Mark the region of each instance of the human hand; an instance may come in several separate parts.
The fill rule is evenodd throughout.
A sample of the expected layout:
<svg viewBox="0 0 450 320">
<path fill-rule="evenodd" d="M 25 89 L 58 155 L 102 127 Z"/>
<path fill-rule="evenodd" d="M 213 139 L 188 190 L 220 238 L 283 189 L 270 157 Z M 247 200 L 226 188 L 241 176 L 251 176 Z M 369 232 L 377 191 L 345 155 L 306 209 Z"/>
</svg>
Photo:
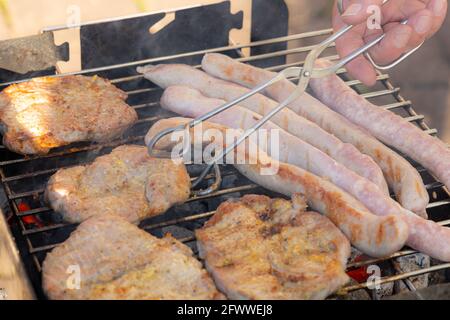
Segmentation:
<svg viewBox="0 0 450 320">
<path fill-rule="evenodd" d="M 391 0 L 382 6 L 383 0 L 344 0 L 344 12 L 341 16 L 335 3 L 333 17 L 333 28 L 337 31 L 349 24 L 356 26 L 336 41 L 336 47 L 340 56 L 344 57 L 385 32 L 387 36 L 378 44 L 370 50 L 371 57 L 379 64 L 387 64 L 397 59 L 404 53 L 414 48 L 437 32 L 444 21 L 447 11 L 447 0 Z M 374 85 L 376 81 L 376 73 L 374 68 L 364 56 L 361 55 L 346 65 L 350 75 L 360 80 L 367 85 Z M 370 23 L 372 17 L 376 17 L 376 12 L 370 10 L 372 5 L 379 6 L 381 15 L 379 23 L 380 28 L 373 28 L 377 24 Z M 399 23 L 408 18 L 408 22 L 405 26 Z"/>
</svg>

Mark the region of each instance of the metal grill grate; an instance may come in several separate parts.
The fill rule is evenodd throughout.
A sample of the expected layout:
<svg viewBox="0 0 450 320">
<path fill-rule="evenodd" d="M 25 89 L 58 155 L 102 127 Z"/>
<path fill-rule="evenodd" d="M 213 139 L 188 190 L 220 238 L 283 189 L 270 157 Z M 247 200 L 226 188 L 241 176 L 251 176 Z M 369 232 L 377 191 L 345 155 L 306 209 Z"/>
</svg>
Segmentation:
<svg viewBox="0 0 450 320">
<path fill-rule="evenodd" d="M 154 86 L 140 75 L 136 75 L 110 79 L 109 73 L 123 70 L 128 75 L 136 66 L 152 63 L 171 63 L 185 57 L 200 56 L 208 52 L 226 52 L 235 51 L 239 54 L 242 48 L 263 46 L 275 43 L 289 43 L 290 49 L 248 57 L 241 56 L 240 62 L 257 63 L 276 57 L 286 58 L 286 64 L 269 67 L 273 72 L 289 66 L 301 65 L 311 46 L 295 46 L 296 42 L 316 43 L 331 33 L 332 29 L 328 29 L 255 42 L 245 45 L 238 45 L 157 58 L 87 70 L 70 74 L 98 75 L 109 79 L 117 86 L 129 93 L 128 103 L 135 108 L 139 115 L 139 122 L 119 140 L 105 144 L 79 143 L 73 146 L 58 149 L 45 156 L 22 157 L 9 151 L 4 146 L 0 146 L 0 175 L 11 211 L 10 219 L 14 219 L 19 228 L 16 240 L 25 243 L 28 252 L 21 252 L 24 258 L 32 261 L 32 267 L 28 266 L 28 271 L 36 289 L 40 294 L 40 279 L 41 266 L 46 254 L 69 236 L 76 226 L 55 221 L 56 216 L 45 204 L 43 197 L 46 182 L 57 170 L 91 162 L 98 156 L 110 152 L 113 148 L 126 143 L 135 143 L 142 144 L 144 136 L 153 123 L 172 114 L 160 110 L 159 101 L 163 90 Z M 142 224 L 142 228 L 156 235 L 160 234 L 170 227 L 182 227 L 192 233 L 179 239 L 195 248 L 195 240 L 192 231 L 213 215 L 216 208 L 227 197 L 240 196 L 246 193 L 260 193 L 274 195 L 252 183 L 235 171 L 231 166 L 222 167 L 224 178 L 228 181 L 223 189 L 208 196 L 190 200 L 180 208 L 173 209 L 163 216 L 150 219 Z M 411 104 L 400 95 L 400 89 L 390 84 L 388 75 L 379 74 L 377 84 L 370 92 L 359 81 L 349 80 L 345 82 L 367 99 L 404 117 L 432 136 L 438 132 L 424 124 L 424 116 L 416 114 Z M 443 185 L 437 181 L 423 168 L 415 164 L 425 181 L 431 200 L 428 211 L 431 218 L 443 225 L 450 225 L 450 197 Z M 400 273 L 382 278 L 381 283 L 404 281 L 410 290 L 414 290 L 414 286 L 408 285 L 409 278 L 450 268 L 450 264 L 446 263 L 407 273 Z M 350 264 L 349 269 L 385 262 L 399 257 L 415 254 L 414 250 L 403 250 L 389 257 Z M 366 288 L 366 283 L 346 287 L 341 291 L 345 293 Z M 42 224 L 38 226 L 25 223 L 23 219 L 31 216 L 38 217 Z M 19 205 L 25 201 L 30 206 L 29 210 L 21 211 Z M 336 59 L 334 48 L 330 48 L 327 54 L 330 59 Z M 190 170 L 193 177 L 198 171 L 193 166 Z M 338 72 L 346 79 L 345 69 Z M 12 83 L 2 83 L 1 89 Z"/>
</svg>

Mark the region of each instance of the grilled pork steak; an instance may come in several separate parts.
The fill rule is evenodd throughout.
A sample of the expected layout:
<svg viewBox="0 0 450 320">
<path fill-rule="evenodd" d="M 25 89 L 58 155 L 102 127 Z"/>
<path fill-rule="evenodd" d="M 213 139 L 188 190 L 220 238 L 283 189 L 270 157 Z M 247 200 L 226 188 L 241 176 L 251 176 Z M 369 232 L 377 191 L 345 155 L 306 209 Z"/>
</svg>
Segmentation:
<svg viewBox="0 0 450 320">
<path fill-rule="evenodd" d="M 137 112 L 125 103 L 127 94 L 114 86 L 108 81 L 98 77 L 68 76 L 57 78 L 44 77 L 10 86 L 0 93 L 0 115 L 1 129 L 4 135 L 4 143 L 9 149 L 22 154 L 46 154 L 52 149 L 80 141 L 95 141 L 99 142 L 111 140 L 119 136 L 137 121 Z"/>
<path fill-rule="evenodd" d="M 221 294 L 217 291 L 212 280 L 196 259 L 192 255 L 192 251 L 186 246 L 169 236 L 162 239 L 158 239 L 115 215 L 104 215 L 94 217 L 81 224 L 68 240 L 49 253 L 43 265 L 43 288 L 50 299 L 66 299 L 70 300 L 83 299 L 128 299 L 132 300 L 153 299 L 209 299 L 220 298 Z"/>
<path fill-rule="evenodd" d="M 111 154 L 97 158 L 94 163 L 86 166 L 79 166 L 58 171 L 49 181 L 46 191 L 46 197 L 52 208 L 63 215 L 64 220 L 73 223 L 81 222 L 94 215 L 112 213 L 119 215 L 131 222 L 138 222 L 142 220 L 165 212 L 173 205 L 184 202 L 189 198 L 191 182 L 184 164 L 176 164 L 171 160 L 154 159 L 149 156 L 145 147 L 129 145 L 116 148 Z"/>
<path fill-rule="evenodd" d="M 201 229 L 196 232 L 201 259 L 203 258 L 219 289 L 232 299 L 323 299 L 344 285 L 348 280 L 345 270 L 347 260 L 350 255 L 350 244 L 344 235 L 325 217 L 313 212 L 305 212 L 306 205 L 302 198 L 295 195 L 292 202 L 281 199 L 273 199 L 263 196 L 250 195 L 244 197 L 240 200 L 223 203 L 218 209 L 216 215 Z"/>
</svg>

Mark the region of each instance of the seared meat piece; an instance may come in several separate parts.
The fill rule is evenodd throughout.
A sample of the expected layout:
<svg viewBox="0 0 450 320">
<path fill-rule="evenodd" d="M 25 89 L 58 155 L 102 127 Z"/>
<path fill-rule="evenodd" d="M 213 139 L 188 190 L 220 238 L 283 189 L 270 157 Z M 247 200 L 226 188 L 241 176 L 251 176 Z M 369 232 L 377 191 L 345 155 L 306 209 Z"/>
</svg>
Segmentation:
<svg viewBox="0 0 450 320">
<path fill-rule="evenodd" d="M 0 95 L 0 119 L 5 146 L 14 151 L 23 154 L 46 154 L 52 149 L 80 141 L 95 141 L 99 142 L 111 140 L 119 136 L 137 121 L 137 112 L 125 103 L 127 94 L 114 86 L 108 81 L 98 77 L 68 76 L 57 78 L 44 77 L 13 85 L 5 89 Z"/>
<path fill-rule="evenodd" d="M 229 201 L 220 206 L 216 214 L 205 226 L 196 233 L 200 252 L 219 289 L 232 299 L 324 299 L 349 281 L 345 271 L 347 260 L 350 255 L 350 244 L 343 234 L 325 217 L 313 212 L 304 212 L 306 205 L 299 196 L 294 195 L 293 202 L 281 199 L 273 199 L 263 196 L 250 195 L 236 201 Z"/>
<path fill-rule="evenodd" d="M 129 145 L 116 148 L 111 154 L 100 157 L 92 164 L 58 171 L 49 181 L 46 192 L 46 197 L 52 208 L 63 215 L 64 220 L 73 223 L 81 222 L 94 215 L 113 213 L 121 216 L 131 222 L 138 222 L 144 219 L 163 213 L 175 204 L 182 203 L 188 199 L 190 194 L 190 178 L 184 165 L 175 163 L 171 160 L 165 160 L 150 158 L 146 147 Z"/>
<path fill-rule="evenodd" d="M 198 261 L 193 257 L 190 249 L 170 236 L 163 239 L 158 239 L 115 215 L 103 215 L 94 217 L 81 224 L 68 240 L 49 253 L 43 265 L 43 288 L 50 299 L 66 299 L 70 300 L 83 299 L 122 299 L 136 300 L 151 299 L 212 299 L 221 297 L 209 276 Z"/>
</svg>

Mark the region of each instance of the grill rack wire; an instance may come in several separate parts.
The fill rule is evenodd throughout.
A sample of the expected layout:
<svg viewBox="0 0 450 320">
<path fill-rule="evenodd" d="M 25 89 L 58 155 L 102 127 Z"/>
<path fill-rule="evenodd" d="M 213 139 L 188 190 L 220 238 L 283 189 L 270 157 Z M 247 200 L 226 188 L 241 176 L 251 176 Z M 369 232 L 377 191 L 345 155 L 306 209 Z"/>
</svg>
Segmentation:
<svg viewBox="0 0 450 320">
<path fill-rule="evenodd" d="M 124 76 L 110 79 L 112 83 L 126 91 L 129 96 L 128 103 L 139 113 L 139 122 L 122 138 L 107 144 L 98 144 L 82 143 L 54 150 L 46 156 L 30 156 L 26 157 L 14 154 L 0 144 L 0 177 L 9 205 L 9 213 L 8 219 L 18 225 L 16 240 L 25 244 L 28 252 L 21 252 L 22 257 L 33 262 L 26 267 L 36 291 L 41 295 L 40 274 L 45 255 L 68 237 L 76 226 L 53 221 L 52 209 L 45 206 L 43 196 L 46 182 L 50 176 L 60 169 L 91 162 L 97 156 L 108 153 L 111 149 L 123 144 L 134 143 L 142 144 L 144 135 L 151 125 L 160 119 L 167 116 L 159 110 L 159 100 L 162 90 L 143 79 L 142 75 L 128 73 L 137 66 L 153 63 L 171 63 L 187 57 L 200 56 L 206 53 L 235 51 L 240 57 L 239 61 L 250 63 L 258 62 L 277 57 L 293 57 L 294 62 L 272 66 L 267 70 L 278 71 L 290 66 L 302 66 L 302 60 L 311 49 L 313 45 L 297 46 L 295 42 L 305 42 L 318 43 L 321 38 L 331 34 L 331 29 L 321 30 L 243 44 L 180 54 L 62 74 L 58 74 L 53 76 L 76 75 L 99 75 L 108 78 L 109 71 L 127 70 Z M 202 212 L 192 212 L 191 204 L 210 202 L 215 199 L 252 193 L 273 194 L 250 182 L 229 166 L 224 166 L 222 170 L 225 178 L 237 177 L 238 185 L 227 187 L 210 195 L 188 200 L 186 214 L 171 215 L 170 211 L 165 215 L 149 220 L 140 226 L 145 230 L 153 233 L 164 228 L 195 222 L 198 228 L 203 222 L 214 214 L 214 210 L 220 202 L 214 200 L 213 209 Z M 430 135 L 436 135 L 437 131 L 427 126 L 422 115 L 417 114 L 412 107 L 412 103 L 401 96 L 399 88 L 392 85 L 387 74 L 378 74 L 375 90 L 371 92 L 356 80 L 348 80 L 346 72 L 343 68 L 337 73 L 345 79 L 347 84 L 363 96 L 384 108 L 402 116 Z M 424 178 L 431 200 L 427 210 L 431 218 L 443 225 L 450 225 L 450 196 L 446 188 L 419 165 L 412 162 Z M 382 277 L 380 284 L 398 281 L 402 281 L 411 292 L 416 290 L 410 279 L 415 276 L 437 272 L 450 268 L 450 263 L 436 263 L 430 267 L 406 273 L 397 271 L 395 274 Z M 295 43 L 288 49 L 247 57 L 243 56 L 241 49 L 268 45 L 276 43 Z M 348 264 L 348 270 L 360 267 L 388 262 L 392 263 L 395 258 L 416 254 L 416 251 L 406 248 L 388 257 L 373 259 Z M 367 288 L 367 282 L 344 287 L 339 294 L 344 295 L 350 292 Z M 30 227 L 23 219 L 31 216 L 38 216 L 43 225 Z M 195 249 L 195 239 L 193 235 L 178 239 Z M 333 45 L 326 51 L 329 59 L 337 59 Z M 32 203 L 30 210 L 21 211 L 19 207 L 21 202 Z M 29 79 L 0 84 L 0 90 L 11 84 L 29 80 Z M 25 187 L 31 185 L 31 191 Z M 46 220 L 43 216 L 52 218 Z"/>
</svg>

